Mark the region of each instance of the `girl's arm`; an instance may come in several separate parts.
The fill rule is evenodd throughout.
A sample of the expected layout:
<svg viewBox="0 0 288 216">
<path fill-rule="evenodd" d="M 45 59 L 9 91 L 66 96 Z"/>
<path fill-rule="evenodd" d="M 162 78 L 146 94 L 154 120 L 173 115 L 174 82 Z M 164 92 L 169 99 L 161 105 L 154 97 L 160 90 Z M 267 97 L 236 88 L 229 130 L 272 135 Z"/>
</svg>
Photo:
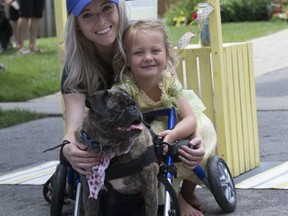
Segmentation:
<svg viewBox="0 0 288 216">
<path fill-rule="evenodd" d="M 176 100 L 178 104 L 180 121 L 175 125 L 174 129 L 170 130 L 166 130 L 159 133 L 158 135 L 163 138 L 165 142 L 172 143 L 179 139 L 184 139 L 188 138 L 195 132 L 197 125 L 195 116 L 190 104 L 189 103 L 185 96 L 183 95 Z"/>
<path fill-rule="evenodd" d="M 184 166 L 189 169 L 193 169 L 196 167 L 195 166 L 199 165 L 202 160 L 203 160 L 205 153 L 205 146 L 202 140 L 202 138 L 200 134 L 198 128 L 197 130 L 196 119 L 194 115 L 194 118 L 195 124 L 191 125 L 192 127 L 195 126 L 194 131 L 191 138 L 192 138 L 189 143 L 191 144 L 191 147 L 186 146 L 182 146 L 179 150 L 179 159 L 183 162 L 183 166 Z M 179 80 L 178 76 L 175 70 L 173 70 L 172 73 L 174 77 L 178 80 Z M 188 102 L 189 107 L 192 109 L 187 99 L 183 99 L 187 101 L 181 104 L 185 107 L 186 107 Z M 180 104 L 181 102 L 179 104 L 180 109 L 182 109 Z M 180 121 L 176 126 L 179 126 Z"/>
<path fill-rule="evenodd" d="M 63 140 L 67 140 L 71 142 L 70 144 L 64 145 L 63 149 L 62 149 L 64 157 L 68 160 L 72 167 L 78 172 L 84 175 L 88 175 L 91 174 L 91 168 L 99 163 L 100 158 L 86 151 L 86 145 L 75 141 L 75 132 L 82 123 L 85 110 L 85 100 L 86 98 L 84 94 L 74 93 L 69 94 L 64 94 L 63 96 L 65 108 L 65 112 L 64 116 L 65 122 L 65 134 Z"/>
</svg>

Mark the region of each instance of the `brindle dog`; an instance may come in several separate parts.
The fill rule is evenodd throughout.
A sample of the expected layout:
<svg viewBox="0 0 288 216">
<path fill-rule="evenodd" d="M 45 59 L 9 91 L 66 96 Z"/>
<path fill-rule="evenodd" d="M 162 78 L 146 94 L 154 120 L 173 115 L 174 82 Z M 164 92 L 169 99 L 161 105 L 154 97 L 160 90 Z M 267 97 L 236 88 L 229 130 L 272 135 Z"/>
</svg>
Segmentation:
<svg viewBox="0 0 288 216">
<path fill-rule="evenodd" d="M 117 156 L 117 163 L 126 163 L 140 157 L 145 152 L 148 147 L 153 145 L 152 137 L 148 128 L 143 125 L 143 118 L 142 114 L 130 96 L 124 90 L 117 88 L 111 88 L 113 89 L 100 91 L 94 95 L 87 98 L 86 105 L 89 109 L 88 113 L 85 118 L 82 125 L 76 133 L 76 138 L 79 142 L 89 144 L 88 151 L 93 151 L 99 153 L 104 159 L 103 167 L 97 166 L 94 171 L 103 174 L 103 169 L 105 174 L 105 169 L 108 165 L 111 158 Z M 121 178 L 109 181 L 114 189 L 121 193 L 128 194 L 136 194 L 140 192 L 144 192 L 145 210 L 146 216 L 156 216 L 158 204 L 158 183 L 157 176 L 159 169 L 158 163 L 153 162 L 143 168 L 144 171 Z M 83 200 L 85 216 L 93 216 L 97 215 L 99 207 L 99 200 L 93 187 L 89 190 L 89 184 L 94 184 L 103 188 L 103 178 L 101 182 L 101 177 L 94 175 L 94 179 L 91 177 L 82 176 L 83 192 Z"/>
</svg>

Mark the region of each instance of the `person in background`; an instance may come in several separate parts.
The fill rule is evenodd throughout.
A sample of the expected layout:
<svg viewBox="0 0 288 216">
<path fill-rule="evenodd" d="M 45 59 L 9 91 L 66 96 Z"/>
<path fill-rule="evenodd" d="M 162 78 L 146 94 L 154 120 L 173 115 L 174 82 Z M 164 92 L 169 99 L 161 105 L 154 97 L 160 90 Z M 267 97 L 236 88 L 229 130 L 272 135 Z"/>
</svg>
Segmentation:
<svg viewBox="0 0 288 216">
<path fill-rule="evenodd" d="M 21 54 L 26 54 L 30 52 L 33 53 L 38 52 L 40 51 L 36 45 L 36 41 L 38 34 L 39 26 L 39 22 L 40 18 L 42 18 L 45 1 L 46 0 L 18 0 L 19 2 L 19 18 L 17 26 L 17 30 L 19 38 L 18 37 L 19 41 L 18 53 Z M 24 42 L 25 36 L 27 32 L 27 28 L 28 28 L 29 36 L 29 48 L 27 51 L 24 47 Z"/>
<path fill-rule="evenodd" d="M 11 43 L 11 38 L 13 34 L 13 31 L 10 23 L 8 17 L 7 19 L 7 14 L 5 8 L 6 5 L 1 2 L 3 1 L 0 1 L 0 53 L 1 53 L 6 50 L 13 45 Z"/>
<path fill-rule="evenodd" d="M 5 2 L 8 7 L 8 11 L 9 19 L 12 25 L 13 33 L 13 38 L 15 45 L 15 47 L 18 51 L 19 47 L 19 37 L 17 29 L 17 27 L 19 16 L 19 5 L 18 0 L 4 0 L 7 2 Z"/>
</svg>

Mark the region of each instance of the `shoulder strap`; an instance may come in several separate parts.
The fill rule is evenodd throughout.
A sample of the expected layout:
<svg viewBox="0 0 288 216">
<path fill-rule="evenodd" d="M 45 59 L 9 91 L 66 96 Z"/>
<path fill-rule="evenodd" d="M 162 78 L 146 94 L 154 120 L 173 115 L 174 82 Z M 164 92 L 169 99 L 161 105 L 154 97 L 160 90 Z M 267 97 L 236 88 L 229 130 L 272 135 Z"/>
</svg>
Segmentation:
<svg viewBox="0 0 288 216">
<path fill-rule="evenodd" d="M 113 164 L 113 159 L 112 159 L 110 164 L 108 168 L 107 168 L 105 172 L 106 172 L 105 180 L 111 180 L 119 178 L 122 178 L 142 171 L 144 166 L 146 166 L 154 162 L 158 162 L 157 159 L 154 146 L 151 146 L 147 148 L 147 149 L 141 156 L 141 157 L 130 162 L 123 164 L 121 164 L 117 165 Z"/>
<path fill-rule="evenodd" d="M 159 174 L 157 176 L 158 180 L 165 186 L 165 188 L 168 192 L 172 201 L 171 204 L 171 210 L 172 208 L 175 212 L 175 213 L 171 215 L 180 216 L 180 208 L 178 202 L 177 196 L 175 192 L 175 191 L 170 183 L 160 171 Z"/>
</svg>

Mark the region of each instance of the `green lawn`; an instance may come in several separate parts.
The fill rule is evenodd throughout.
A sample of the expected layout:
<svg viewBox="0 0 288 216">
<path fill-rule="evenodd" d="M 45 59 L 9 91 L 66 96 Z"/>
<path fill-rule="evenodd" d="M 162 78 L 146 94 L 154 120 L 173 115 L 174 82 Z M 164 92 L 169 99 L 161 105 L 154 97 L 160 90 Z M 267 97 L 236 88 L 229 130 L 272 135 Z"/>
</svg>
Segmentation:
<svg viewBox="0 0 288 216">
<path fill-rule="evenodd" d="M 226 23 L 222 24 L 222 33 L 223 41 L 224 43 L 233 42 L 242 42 L 250 40 L 259 37 L 271 34 L 281 30 L 286 29 L 288 28 L 288 24 L 285 22 L 278 21 L 276 22 L 253 22 L 231 23 Z M 187 31 L 186 27 L 182 26 L 183 27 L 169 27 L 169 31 L 172 43 L 176 45 L 177 42 L 183 34 Z M 192 43 L 198 43 L 198 38 L 196 37 L 192 39 Z M 192 30 L 193 32 L 197 32 L 197 26 L 193 25 Z"/>
<path fill-rule="evenodd" d="M 12 126 L 29 121 L 47 117 L 49 115 L 44 114 L 36 113 L 25 110 L 17 110 L 19 109 L 11 110 L 5 110 L 0 109 L 0 129 Z"/>
<path fill-rule="evenodd" d="M 48 95 L 59 91 L 59 84 L 60 77 L 58 59 L 56 38 L 42 38 L 36 41 L 42 52 L 40 53 L 21 55 L 18 54 L 14 48 L 0 54 L 1 63 L 5 64 L 6 70 L 1 72 L 0 73 L 0 84 L 1 88 L 0 95 L 0 102 L 7 102 L 24 101 L 42 96 Z"/>
<path fill-rule="evenodd" d="M 44 52 L 40 53 L 23 55 L 18 55 L 14 49 L 0 54 L 0 63 L 2 63 L 6 66 L 6 70 L 0 72 L 0 84 L 1 88 L 0 95 L 0 102 L 6 102 L 27 101 L 27 100 L 55 93 L 60 90 L 60 74 L 56 38 L 42 38 L 37 40 L 38 47 Z M 286 22 L 247 22 L 243 23 L 226 23 L 222 25 L 223 38 L 223 42 L 240 42 L 267 35 L 287 28 L 288 26 Z M 0 128 L 6 127 L 29 120 L 43 117 L 43 115 L 28 112 L 28 114 L 22 111 L 14 110 L 12 112 L 0 110 Z M 169 27 L 168 29 L 172 42 L 175 46 L 180 37 L 186 32 L 186 27 Z M 199 42 L 197 37 L 192 40 L 192 44 Z M 192 31 L 197 31 L 196 26 L 194 26 Z M 25 119 L 21 117 L 26 115 Z"/>
</svg>

